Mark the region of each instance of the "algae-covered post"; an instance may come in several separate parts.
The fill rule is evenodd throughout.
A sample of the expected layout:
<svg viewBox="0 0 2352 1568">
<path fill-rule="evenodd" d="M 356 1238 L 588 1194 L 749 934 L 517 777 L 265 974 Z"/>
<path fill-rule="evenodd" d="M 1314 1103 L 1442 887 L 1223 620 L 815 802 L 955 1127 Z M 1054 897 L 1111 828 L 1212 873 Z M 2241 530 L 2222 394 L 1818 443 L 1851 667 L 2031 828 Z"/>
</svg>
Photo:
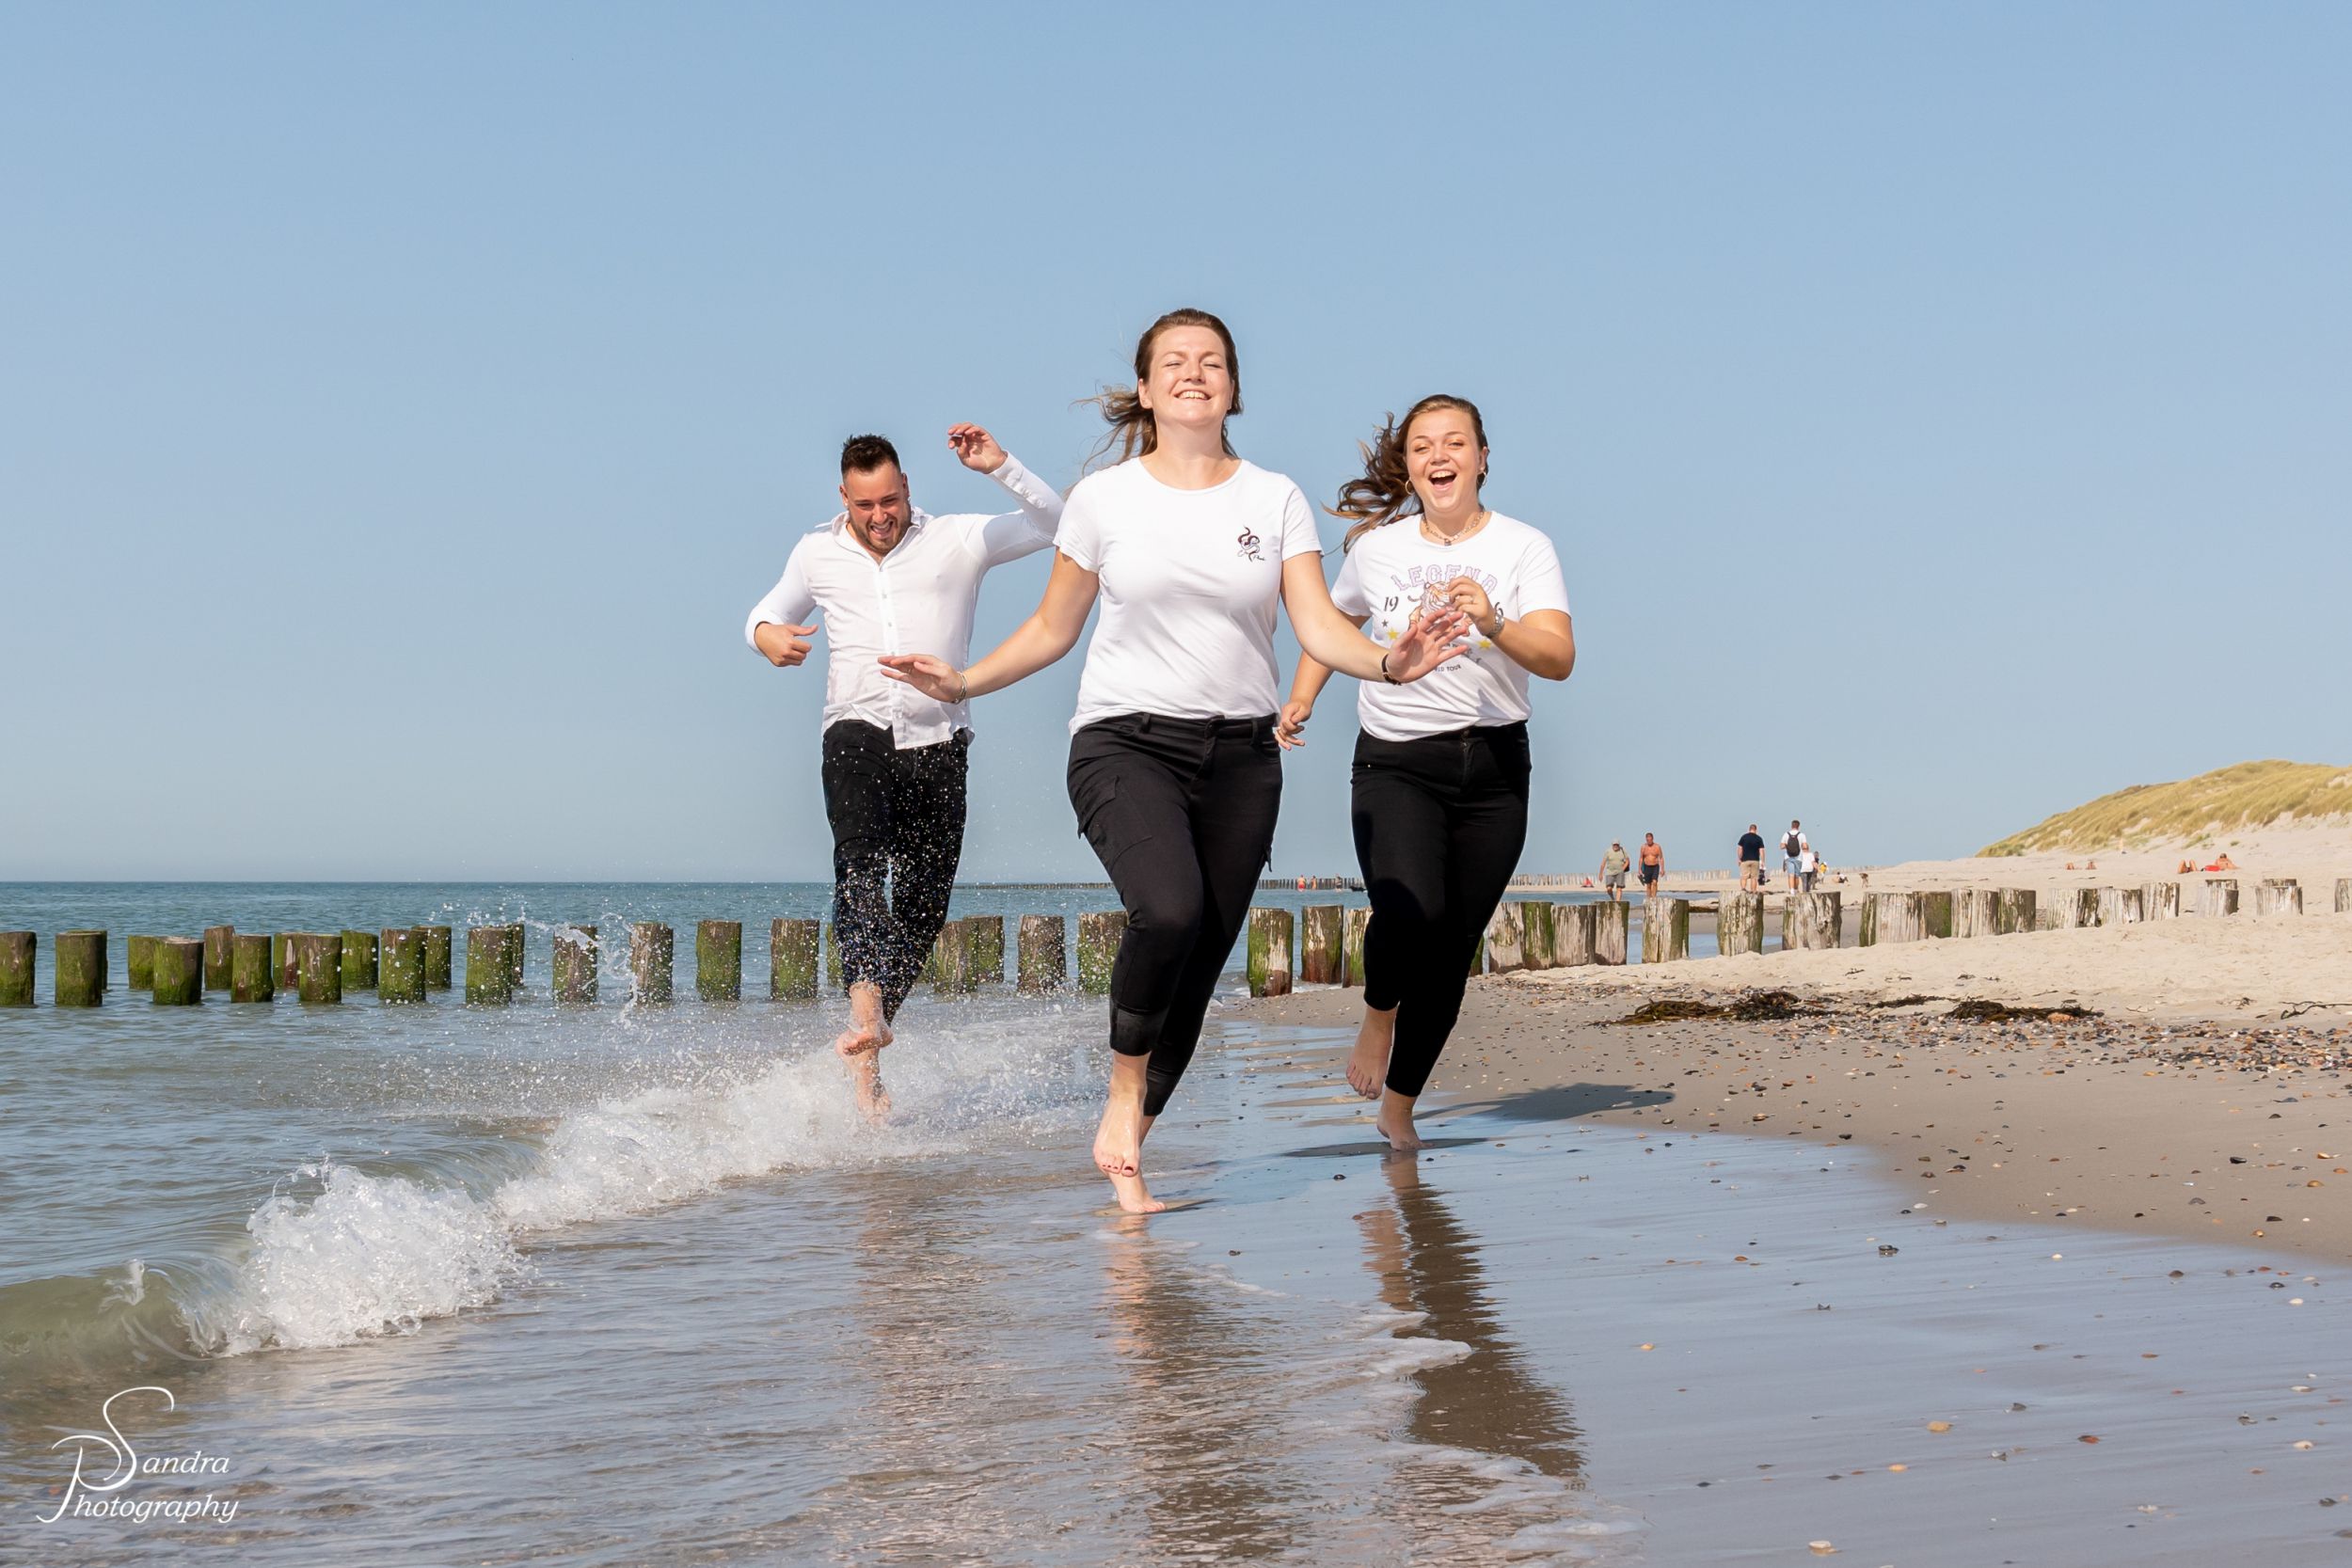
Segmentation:
<svg viewBox="0 0 2352 1568">
<path fill-rule="evenodd" d="M 426 936 L 423 928 L 411 927 L 384 928 L 379 936 L 378 1001 L 388 1005 L 409 1005 L 425 1002 L 429 989 L 426 978 Z"/>
<path fill-rule="evenodd" d="M 1365 984 L 1365 944 L 1371 915 L 1368 905 L 1347 908 L 1344 917 L 1341 985 L 1360 988 Z"/>
<path fill-rule="evenodd" d="M 1923 939 L 1949 940 L 1954 934 L 1954 893 L 1939 890 L 1921 892 L 1920 930 Z"/>
<path fill-rule="evenodd" d="M 174 1006 L 199 1005 L 201 1001 L 204 948 L 200 938 L 167 937 L 160 939 L 154 950 L 151 974 L 153 1002 L 158 1005 Z"/>
<path fill-rule="evenodd" d="M 697 997 L 706 1002 L 739 1001 L 741 990 L 741 922 L 725 920 L 703 920 L 697 923 L 695 942 Z"/>
<path fill-rule="evenodd" d="M 102 1005 L 105 983 L 106 942 L 104 931 L 85 929 L 56 933 L 53 940 L 54 998 L 59 1007 L 93 1007 Z"/>
<path fill-rule="evenodd" d="M 1720 897 L 1717 917 L 1717 947 L 1720 955 L 1761 954 L 1764 950 L 1764 895 L 1760 893 L 1726 893 Z"/>
<path fill-rule="evenodd" d="M 467 933 L 466 998 L 469 1005 L 499 1006 L 510 1003 L 515 990 L 509 946 L 513 939 L 513 927 L 505 925 L 469 927 Z"/>
<path fill-rule="evenodd" d="M 2200 910 L 2201 917 L 2233 917 L 2239 911 L 2238 885 L 2234 879 L 2208 879 L 2204 881 Z"/>
<path fill-rule="evenodd" d="M 1551 903 L 1529 900 L 1520 904 L 1522 958 L 1526 968 L 1532 971 L 1548 970 L 1557 967 L 1557 932 Z"/>
<path fill-rule="evenodd" d="M 449 925 L 425 925 L 414 928 L 421 934 L 422 948 L 422 964 L 424 982 L 428 990 L 452 990 L 453 980 L 453 931 Z"/>
<path fill-rule="evenodd" d="M 1563 903 L 1553 905 L 1553 921 L 1555 943 L 1555 966 L 1560 967 L 1581 967 L 1597 962 L 1597 906 L 1590 903 Z"/>
<path fill-rule="evenodd" d="M 557 926 L 552 932 L 551 984 L 553 998 L 560 1004 L 594 1004 L 597 999 L 597 927 L 594 925 Z"/>
<path fill-rule="evenodd" d="M 1643 962 L 1658 963 L 1689 958 L 1690 903 L 1688 899 L 1650 895 L 1645 899 L 1643 913 Z"/>
<path fill-rule="evenodd" d="M 639 1003 L 669 1003 L 673 997 L 675 934 L 669 925 L 641 921 L 630 926 L 630 964 L 632 999 Z"/>
<path fill-rule="evenodd" d="M 37 1001 L 35 989 L 38 947 L 37 933 L 27 930 L 0 932 L 0 1006 L 15 1007 L 33 1006 Z"/>
<path fill-rule="evenodd" d="M 770 998 L 776 1001 L 815 999 L 818 992 L 820 923 L 814 918 L 777 918 L 771 921 Z"/>
<path fill-rule="evenodd" d="M 1310 905 L 1300 911 L 1299 980 L 1311 984 L 1337 984 L 1343 971 L 1344 911 L 1341 905 Z"/>
<path fill-rule="evenodd" d="M 1017 985 L 1023 993 L 1044 994 L 1060 990 L 1065 984 L 1068 971 L 1065 918 L 1060 915 L 1032 914 L 1021 916 L 1018 927 Z"/>
<path fill-rule="evenodd" d="M 226 992 L 232 990 L 233 926 L 216 925 L 203 928 L 201 939 L 203 946 L 203 983 L 207 990 Z"/>
<path fill-rule="evenodd" d="M 1293 978 L 1293 914 L 1287 910 L 1253 906 L 1248 911 L 1246 964 L 1249 994 L 1258 997 L 1290 995 Z"/>
<path fill-rule="evenodd" d="M 2030 889 L 2001 889 L 1997 896 L 1994 935 L 2032 932 L 2038 927 L 2038 891 Z"/>
<path fill-rule="evenodd" d="M 2258 916 L 2302 913 L 2302 896 L 2298 881 L 2293 879 L 2264 879 L 2256 885 L 2254 913 Z"/>
<path fill-rule="evenodd" d="M 347 928 L 340 933 L 342 941 L 342 990 L 346 992 L 376 989 L 380 970 L 379 938 L 377 932 Z"/>
<path fill-rule="evenodd" d="M 1525 968 L 1521 905 L 1506 900 L 1497 906 L 1486 926 L 1486 940 L 1488 963 L 1492 973 L 1501 974 L 1516 972 Z"/>
<path fill-rule="evenodd" d="M 1596 927 L 1593 962 L 1603 965 L 1624 965 L 1628 960 L 1629 930 L 1629 905 L 1624 901 L 1614 899 L 1587 906 L 1595 911 L 1594 918 Z"/>
<path fill-rule="evenodd" d="M 505 927 L 510 934 L 506 949 L 511 989 L 518 992 L 523 988 L 528 940 L 528 927 L 525 922 L 514 922 Z"/>
<path fill-rule="evenodd" d="M 151 935 L 133 934 L 126 939 L 127 972 L 131 989 L 145 991 L 152 991 L 152 956 L 158 938 Z"/>
<path fill-rule="evenodd" d="M 304 1004 L 340 1005 L 342 995 L 342 937 L 335 933 L 295 933 L 292 939 L 296 971 L 296 994 Z"/>
<path fill-rule="evenodd" d="M 1077 969 L 1081 990 L 1090 994 L 1107 994 L 1116 956 L 1125 929 L 1126 916 L 1123 911 L 1086 911 L 1079 914 Z"/>
<path fill-rule="evenodd" d="M 934 940 L 929 972 L 934 990 L 952 995 L 967 994 L 976 989 L 977 978 L 972 951 L 972 931 L 967 920 L 946 921 Z"/>
<path fill-rule="evenodd" d="M 967 930 L 967 946 L 974 982 L 977 985 L 1002 985 L 1004 978 L 1004 924 L 1002 915 L 971 915 L 963 918 Z"/>
<path fill-rule="evenodd" d="M 823 928 L 823 958 L 826 984 L 836 990 L 844 990 L 845 980 L 836 923 L 827 922 Z"/>
<path fill-rule="evenodd" d="M 239 933 L 232 937 L 230 994 L 233 1004 L 258 1004 L 273 1002 L 275 994 L 275 973 L 272 963 L 271 938 L 264 934 Z"/>
</svg>

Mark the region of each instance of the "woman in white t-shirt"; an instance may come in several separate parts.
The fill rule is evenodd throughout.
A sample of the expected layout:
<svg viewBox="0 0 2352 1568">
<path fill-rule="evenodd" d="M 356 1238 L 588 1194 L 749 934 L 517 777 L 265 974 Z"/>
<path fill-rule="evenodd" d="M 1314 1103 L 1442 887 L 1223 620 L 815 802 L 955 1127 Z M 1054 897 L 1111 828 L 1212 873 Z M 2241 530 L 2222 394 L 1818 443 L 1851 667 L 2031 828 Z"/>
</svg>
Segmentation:
<svg viewBox="0 0 2352 1568">
<path fill-rule="evenodd" d="M 1365 473 L 1343 487 L 1333 515 L 1353 520 L 1333 594 L 1338 610 L 1370 632 L 1373 646 L 1397 646 L 1424 615 L 1453 610 L 1470 619 L 1474 642 L 1469 656 L 1408 689 L 1369 684 L 1361 688 L 1352 780 L 1353 832 L 1373 911 L 1364 942 L 1366 1012 L 1346 1074 L 1357 1092 L 1381 1101 L 1375 1126 L 1397 1149 L 1419 1148 L 1411 1113 L 1459 1013 L 1470 963 L 1524 847 L 1529 790 L 1529 674 L 1564 681 L 1576 661 L 1572 623 L 1561 566 L 1549 538 L 1533 526 L 1485 509 L 1480 499 L 1489 456 L 1479 411 L 1467 400 L 1441 395 L 1422 399 L 1364 448 Z M 1331 671 L 1311 649 L 1302 657 L 1278 729 L 1283 745 L 1295 745 Z"/>
<path fill-rule="evenodd" d="M 1292 481 L 1238 459 L 1226 436 L 1226 420 L 1242 409 L 1232 334 L 1214 314 L 1184 309 L 1159 318 L 1136 345 L 1134 389 L 1111 388 L 1100 400 L 1122 460 L 1080 481 L 1065 502 L 1053 571 L 1041 608 L 996 649 L 961 673 L 930 655 L 884 657 L 883 666 L 942 701 L 958 702 L 1001 689 L 1058 659 L 1073 646 L 1099 597 L 1102 610 L 1082 673 L 1066 782 L 1081 828 L 1119 890 L 1128 917 L 1111 978 L 1112 1084 L 1093 1153 L 1128 1212 L 1160 1210 L 1140 1178 L 1140 1146 L 1192 1055 L 1212 994 L 1268 857 L 1281 787 L 1273 634 L 1279 599 L 1304 648 L 1359 679 L 1402 685 L 1463 654 L 1466 617 L 1451 608 L 1380 647 L 1359 637 L 1330 601 L 1312 510 Z"/>
</svg>

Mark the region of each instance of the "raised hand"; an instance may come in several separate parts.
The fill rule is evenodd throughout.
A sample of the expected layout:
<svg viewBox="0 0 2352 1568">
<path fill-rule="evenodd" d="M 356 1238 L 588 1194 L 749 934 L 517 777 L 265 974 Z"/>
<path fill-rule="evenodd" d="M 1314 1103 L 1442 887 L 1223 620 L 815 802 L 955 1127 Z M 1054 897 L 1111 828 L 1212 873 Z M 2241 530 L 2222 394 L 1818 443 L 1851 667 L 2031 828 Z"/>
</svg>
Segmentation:
<svg viewBox="0 0 2352 1568">
<path fill-rule="evenodd" d="M 967 687 L 964 676 L 951 665 L 934 655 L 881 655 L 879 661 L 888 677 L 910 685 L 939 702 L 951 705 L 964 700 Z"/>
<path fill-rule="evenodd" d="M 1410 682 L 1470 650 L 1464 641 L 1470 628 L 1468 620 L 1457 609 L 1432 615 L 1417 615 L 1408 627 L 1387 651 L 1388 676 L 1399 683 Z"/>
<path fill-rule="evenodd" d="M 1312 705 L 1294 699 L 1284 704 L 1278 717 L 1275 732 L 1279 745 L 1284 750 L 1304 748 L 1304 741 L 1300 736 L 1312 712 Z"/>
<path fill-rule="evenodd" d="M 1482 636 L 1489 635 L 1483 629 L 1498 621 L 1495 608 L 1484 587 L 1470 576 L 1455 578 L 1444 590 L 1448 601 L 1469 620 L 1472 628 Z"/>
<path fill-rule="evenodd" d="M 803 664 L 812 645 L 805 640 L 818 629 L 816 626 L 801 626 L 780 623 L 763 623 L 755 630 L 755 641 L 759 651 L 777 668 L 790 668 Z"/>
<path fill-rule="evenodd" d="M 948 428 L 947 443 L 963 465 L 980 473 L 993 473 L 1008 459 L 1005 450 L 986 429 L 971 422 L 960 422 Z"/>
</svg>

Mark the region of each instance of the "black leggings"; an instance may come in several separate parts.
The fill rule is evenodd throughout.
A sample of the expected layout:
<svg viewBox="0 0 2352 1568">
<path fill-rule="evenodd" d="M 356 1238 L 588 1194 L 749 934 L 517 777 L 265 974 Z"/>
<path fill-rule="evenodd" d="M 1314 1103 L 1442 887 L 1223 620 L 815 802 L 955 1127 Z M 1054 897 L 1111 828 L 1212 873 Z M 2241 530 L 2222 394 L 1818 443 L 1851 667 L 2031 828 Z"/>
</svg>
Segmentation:
<svg viewBox="0 0 2352 1568">
<path fill-rule="evenodd" d="M 1398 1009 L 1386 1087 L 1403 1096 L 1419 1097 L 1457 1019 L 1473 952 L 1508 884 L 1524 843 L 1531 766 L 1526 727 L 1518 723 L 1462 730 L 1398 743 L 1359 733 L 1351 777 L 1354 838 L 1373 909 L 1365 939 L 1365 1004 L 1375 1010 Z"/>
<path fill-rule="evenodd" d="M 1150 1057 L 1144 1113 L 1159 1116 L 1194 1053 L 1210 999 L 1244 923 L 1260 872 L 1268 860 L 1281 790 L 1281 767 L 1271 718 L 1211 721 L 1129 714 L 1089 724 L 1073 736 L 1067 787 L 1081 828 L 1120 895 L 1128 919 L 1110 979 L 1110 1042 L 1114 1053 Z"/>
<path fill-rule="evenodd" d="M 898 750 L 890 732 L 865 721 L 844 719 L 824 730 L 821 777 L 834 844 L 834 924 L 846 986 L 865 982 L 878 986 L 885 1018 L 893 1018 L 908 994 L 945 920 L 960 855 L 965 821 L 969 731 L 939 744 Z"/>
</svg>

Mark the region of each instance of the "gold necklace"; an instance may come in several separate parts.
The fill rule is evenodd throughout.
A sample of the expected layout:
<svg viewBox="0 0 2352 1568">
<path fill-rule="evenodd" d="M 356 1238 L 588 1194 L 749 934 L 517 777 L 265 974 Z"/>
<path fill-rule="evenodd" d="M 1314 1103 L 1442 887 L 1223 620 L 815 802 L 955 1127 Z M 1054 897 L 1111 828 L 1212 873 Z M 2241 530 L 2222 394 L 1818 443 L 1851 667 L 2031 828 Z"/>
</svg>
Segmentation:
<svg viewBox="0 0 2352 1568">
<path fill-rule="evenodd" d="M 1443 547 L 1451 547 L 1476 533 L 1491 516 L 1490 511 L 1482 507 L 1474 520 L 1454 535 L 1446 536 L 1434 531 L 1425 513 L 1420 515 L 1419 524 L 1422 534 L 1427 540 Z"/>
</svg>

